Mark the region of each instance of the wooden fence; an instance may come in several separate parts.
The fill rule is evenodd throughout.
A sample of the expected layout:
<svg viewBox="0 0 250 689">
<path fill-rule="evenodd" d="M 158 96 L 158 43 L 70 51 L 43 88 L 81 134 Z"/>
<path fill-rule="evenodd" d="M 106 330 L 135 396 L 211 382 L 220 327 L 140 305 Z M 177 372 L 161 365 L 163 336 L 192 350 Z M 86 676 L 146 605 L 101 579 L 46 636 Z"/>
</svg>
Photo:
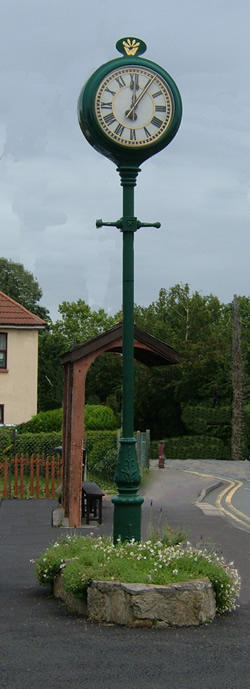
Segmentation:
<svg viewBox="0 0 250 689">
<path fill-rule="evenodd" d="M 37 498 L 43 497 L 48 498 L 56 498 L 56 490 L 62 481 L 63 468 L 62 464 L 62 460 L 59 456 L 45 457 L 44 455 L 28 456 L 21 455 L 17 455 L 13 458 L 5 458 L 0 461 L 0 497 L 7 498 L 13 497 L 22 499 L 30 497 Z"/>
</svg>

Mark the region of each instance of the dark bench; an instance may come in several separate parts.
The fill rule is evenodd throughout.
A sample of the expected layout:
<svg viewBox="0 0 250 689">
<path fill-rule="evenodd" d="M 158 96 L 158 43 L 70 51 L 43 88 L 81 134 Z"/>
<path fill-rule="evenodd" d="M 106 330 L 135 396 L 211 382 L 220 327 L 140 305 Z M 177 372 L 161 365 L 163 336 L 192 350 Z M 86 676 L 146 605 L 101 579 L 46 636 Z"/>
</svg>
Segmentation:
<svg viewBox="0 0 250 689">
<path fill-rule="evenodd" d="M 83 481 L 82 484 L 82 516 L 85 517 L 86 515 L 86 524 L 90 524 L 89 523 L 90 518 L 99 521 L 99 524 L 102 524 L 102 498 L 105 494 L 99 486 L 94 482 L 87 482 Z"/>
</svg>

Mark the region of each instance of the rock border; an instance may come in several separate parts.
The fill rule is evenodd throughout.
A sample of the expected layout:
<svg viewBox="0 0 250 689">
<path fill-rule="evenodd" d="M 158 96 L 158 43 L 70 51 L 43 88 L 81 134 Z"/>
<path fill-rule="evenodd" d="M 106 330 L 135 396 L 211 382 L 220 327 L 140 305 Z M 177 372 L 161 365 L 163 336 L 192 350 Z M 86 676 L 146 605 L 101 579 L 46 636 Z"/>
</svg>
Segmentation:
<svg viewBox="0 0 250 689">
<path fill-rule="evenodd" d="M 72 594 L 66 592 L 63 583 L 63 570 L 56 578 L 53 591 L 55 597 L 63 600 L 71 612 L 77 613 L 99 623 L 111 623 L 133 627 L 140 627 L 197 626 L 214 619 L 216 612 L 215 594 L 211 583 L 208 578 L 192 580 L 164 586 L 137 584 L 129 584 L 116 581 L 93 581 L 87 590 L 85 599 L 78 599 Z"/>
</svg>

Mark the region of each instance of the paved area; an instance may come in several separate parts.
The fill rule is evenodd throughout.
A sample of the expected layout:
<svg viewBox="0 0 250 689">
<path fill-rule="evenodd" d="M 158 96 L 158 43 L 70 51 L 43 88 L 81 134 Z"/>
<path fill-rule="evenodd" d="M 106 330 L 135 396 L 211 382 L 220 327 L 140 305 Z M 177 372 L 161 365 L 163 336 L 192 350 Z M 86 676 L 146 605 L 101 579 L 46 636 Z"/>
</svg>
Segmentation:
<svg viewBox="0 0 250 689">
<path fill-rule="evenodd" d="M 250 464 L 249 460 L 237 462 L 210 460 L 203 461 L 191 460 L 166 460 L 165 465 L 166 469 L 174 469 L 189 472 L 195 475 L 210 479 L 211 483 L 201 496 L 201 500 L 197 504 L 203 511 L 206 514 L 221 516 L 227 519 L 237 528 L 245 530 L 250 533 Z"/>
<path fill-rule="evenodd" d="M 57 502 L 46 500 L 4 501 L 0 508 L 0 535 L 1 565 L 0 590 L 0 682 L 3 689 L 56 689 L 61 686 L 67 689 L 110 689 L 114 686 L 120 689 L 186 689 L 249 689 L 250 662 L 249 657 L 250 633 L 249 621 L 250 609 L 250 537 L 248 531 L 236 527 L 227 517 L 204 514 L 197 506 L 198 497 L 211 486 L 210 472 L 194 473 L 188 468 L 184 470 L 182 462 L 182 468 L 167 466 L 162 470 L 154 466 L 147 481 L 140 490 L 144 498 L 142 529 L 144 538 L 151 524 L 161 529 L 165 522 L 186 529 L 193 544 L 203 541 L 211 541 L 229 559 L 235 561 L 242 578 L 241 606 L 235 612 L 218 618 L 211 624 L 197 628 L 156 630 L 140 629 L 135 630 L 91 623 L 77 616 L 67 613 L 62 603 L 52 597 L 47 589 L 39 586 L 34 577 L 34 565 L 30 560 L 35 560 L 48 545 L 59 537 L 63 530 L 51 527 L 51 512 Z M 103 526 L 90 525 L 79 530 L 84 535 L 90 530 L 96 533 L 112 534 L 112 506 L 110 498 L 104 498 Z"/>
</svg>

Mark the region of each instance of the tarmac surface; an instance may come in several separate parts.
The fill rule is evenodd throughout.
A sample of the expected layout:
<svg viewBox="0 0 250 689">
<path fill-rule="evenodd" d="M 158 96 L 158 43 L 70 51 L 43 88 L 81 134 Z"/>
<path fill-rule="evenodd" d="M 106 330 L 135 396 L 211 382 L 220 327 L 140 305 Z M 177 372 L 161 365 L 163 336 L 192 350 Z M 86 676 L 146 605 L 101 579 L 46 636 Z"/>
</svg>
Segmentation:
<svg viewBox="0 0 250 689">
<path fill-rule="evenodd" d="M 172 461 L 167 460 L 163 469 L 152 463 L 150 474 L 140 491 L 144 498 L 142 513 L 142 538 L 146 537 L 151 525 L 162 530 L 165 522 L 187 531 L 189 540 L 195 545 L 202 542 L 214 544 L 228 561 L 234 560 L 242 579 L 240 606 L 234 612 L 217 617 L 214 622 L 200 627 L 156 629 L 131 629 L 109 625 L 100 625 L 68 613 L 62 603 L 52 597 L 48 589 L 39 586 L 34 577 L 34 562 L 48 545 L 58 539 L 66 530 L 51 527 L 51 513 L 58 503 L 50 500 L 4 500 L 0 508 L 0 549 L 1 553 L 0 602 L 0 689 L 69 689 L 114 689 L 171 689 L 250 689 L 250 555 L 249 502 L 247 498 L 250 485 L 249 463 Z M 77 533 L 112 534 L 113 509 L 110 497 L 104 498 L 102 527 L 92 522 L 89 527 L 84 526 Z M 210 505 L 214 510 L 201 510 L 202 503 Z"/>
</svg>

